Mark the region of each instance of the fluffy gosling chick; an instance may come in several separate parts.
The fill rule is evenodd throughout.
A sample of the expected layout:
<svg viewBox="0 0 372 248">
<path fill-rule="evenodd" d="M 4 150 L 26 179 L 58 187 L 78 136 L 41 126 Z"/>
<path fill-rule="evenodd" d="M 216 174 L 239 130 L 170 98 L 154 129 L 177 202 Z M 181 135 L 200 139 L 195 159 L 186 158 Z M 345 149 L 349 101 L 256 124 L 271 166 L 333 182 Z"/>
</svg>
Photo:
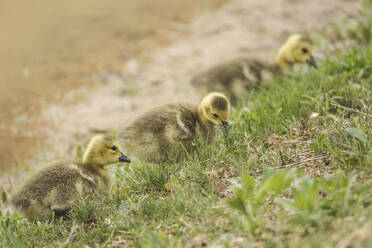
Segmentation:
<svg viewBox="0 0 372 248">
<path fill-rule="evenodd" d="M 317 64 L 315 59 L 313 56 L 313 45 L 311 39 L 307 36 L 299 34 L 296 34 L 289 37 L 279 50 L 275 59 L 275 63 L 267 64 L 252 58 L 241 58 L 220 64 L 196 75 L 191 79 L 191 83 L 195 86 L 200 88 L 205 91 L 219 91 L 225 93 L 234 105 L 244 96 L 244 92 L 247 90 L 258 87 L 262 81 L 266 81 L 272 79 L 276 76 L 289 69 L 294 65 L 307 63 L 312 67 L 317 68 Z"/>
<path fill-rule="evenodd" d="M 106 166 L 107 165 L 119 162 L 131 162 L 123 153 L 118 143 L 111 137 L 104 135 L 98 135 L 93 137 L 89 144 L 81 162 L 56 162 L 46 166 L 35 173 L 29 179 L 24 182 L 11 198 L 11 202 L 13 209 L 31 221 L 50 219 L 53 215 L 58 216 L 62 216 L 68 213 L 75 201 L 91 193 L 93 193 L 108 187 L 110 183 L 110 176 Z"/>
<path fill-rule="evenodd" d="M 123 131 L 118 134 L 121 139 L 121 143 L 125 150 L 132 156 L 134 156 L 143 161 L 152 162 L 158 162 L 163 161 L 175 156 L 180 150 L 185 149 L 189 151 L 192 147 L 192 142 L 196 139 L 200 137 L 207 142 L 210 142 L 216 134 L 215 126 L 219 125 L 225 127 L 227 126 L 230 113 L 230 104 L 228 99 L 222 93 L 213 92 L 204 97 L 198 106 L 183 104 L 169 104 L 155 108 L 145 113 L 139 117 Z"/>
</svg>

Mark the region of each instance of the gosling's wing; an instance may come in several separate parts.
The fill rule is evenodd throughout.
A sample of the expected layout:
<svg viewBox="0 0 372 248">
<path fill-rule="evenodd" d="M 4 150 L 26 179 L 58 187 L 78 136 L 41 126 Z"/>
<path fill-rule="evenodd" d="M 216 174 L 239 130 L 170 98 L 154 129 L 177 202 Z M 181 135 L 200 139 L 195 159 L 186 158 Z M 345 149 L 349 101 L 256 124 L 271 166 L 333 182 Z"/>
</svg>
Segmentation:
<svg viewBox="0 0 372 248">
<path fill-rule="evenodd" d="M 74 164 L 64 161 L 60 162 L 56 162 L 43 167 L 30 176 L 20 187 L 12 197 L 11 204 L 30 220 L 46 218 L 51 215 L 51 207 L 56 204 L 61 197 L 63 198 L 60 202 L 66 203 L 69 198 L 61 194 L 70 194 L 74 192 L 74 190 L 69 190 L 68 188 L 76 178 L 78 174 L 75 169 L 69 166 Z"/>
<path fill-rule="evenodd" d="M 176 126 L 176 130 L 177 130 L 174 134 L 174 139 L 180 141 L 184 143 L 187 142 L 191 142 L 195 139 L 196 135 L 196 129 L 197 121 L 196 110 L 195 112 L 196 107 L 192 105 L 186 104 L 179 104 L 175 113 L 175 120 L 176 120 L 174 124 Z"/>
<path fill-rule="evenodd" d="M 49 191 L 51 187 L 49 186 L 53 180 L 53 186 L 54 184 L 53 178 L 55 178 L 55 168 L 61 165 L 58 161 L 54 163 L 50 164 L 41 167 L 35 172 L 27 177 L 25 181 L 23 181 L 13 194 L 11 201 L 14 206 L 21 208 L 28 208 L 31 203 L 31 199 L 40 200 L 44 198 Z M 50 178 L 50 174 L 52 177 Z"/>
<path fill-rule="evenodd" d="M 169 105 L 164 106 L 156 107 L 142 114 L 136 118 L 132 123 L 122 130 L 123 138 L 127 137 L 130 138 L 139 138 L 144 133 L 151 133 L 156 134 L 161 133 L 164 129 L 166 124 L 173 118 L 174 118 L 171 109 Z"/>
<path fill-rule="evenodd" d="M 243 78 L 244 76 L 241 69 L 240 64 L 235 61 L 229 61 L 212 67 L 209 69 L 201 72 L 192 77 L 191 82 L 194 86 L 199 87 L 207 87 L 209 91 L 210 89 L 219 91 L 226 87 L 232 79 L 237 78 Z"/>
<path fill-rule="evenodd" d="M 141 160 L 150 161 L 159 160 L 162 155 L 169 148 L 170 142 L 170 138 L 166 135 L 173 137 L 169 131 L 171 131 L 170 127 L 174 126 L 175 121 L 175 110 L 173 105 L 164 105 L 152 109 L 144 113 L 138 117 L 126 128 L 119 133 L 119 141 L 126 153 Z"/>
<path fill-rule="evenodd" d="M 234 60 L 219 64 L 205 71 L 199 73 L 192 77 L 191 81 L 194 86 L 200 86 L 204 84 L 213 85 L 218 84 L 218 83 L 228 87 L 230 83 L 234 80 L 240 80 L 254 82 L 260 81 L 261 77 L 260 72 L 262 65 L 259 61 L 253 59 L 245 58 L 239 58 Z"/>
</svg>

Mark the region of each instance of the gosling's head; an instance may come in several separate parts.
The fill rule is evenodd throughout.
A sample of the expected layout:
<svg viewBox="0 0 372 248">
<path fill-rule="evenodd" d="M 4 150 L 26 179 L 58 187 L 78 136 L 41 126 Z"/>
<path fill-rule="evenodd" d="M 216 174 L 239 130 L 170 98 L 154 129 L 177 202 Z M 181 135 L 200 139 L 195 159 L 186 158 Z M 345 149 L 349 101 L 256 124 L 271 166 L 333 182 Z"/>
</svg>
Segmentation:
<svg viewBox="0 0 372 248">
<path fill-rule="evenodd" d="M 201 118 L 202 118 L 214 124 L 215 125 L 219 125 L 225 127 L 229 126 L 228 125 L 228 121 L 230 113 L 230 103 L 226 96 L 220 93 L 216 92 L 213 92 L 208 94 L 208 95 L 204 97 L 199 106 L 199 113 L 201 114 Z"/>
<path fill-rule="evenodd" d="M 299 34 L 295 34 L 290 36 L 280 49 L 276 57 L 276 62 L 282 70 L 287 69 L 297 63 L 302 64 L 306 63 L 313 67 L 317 70 L 317 63 L 313 55 L 313 44 L 311 39 L 307 36 Z"/>
<path fill-rule="evenodd" d="M 91 140 L 83 157 L 83 164 L 103 167 L 103 166 L 120 162 L 124 162 L 128 163 L 131 161 L 126 157 L 122 151 L 120 146 L 117 141 L 110 136 L 106 135 L 95 135 Z"/>
</svg>

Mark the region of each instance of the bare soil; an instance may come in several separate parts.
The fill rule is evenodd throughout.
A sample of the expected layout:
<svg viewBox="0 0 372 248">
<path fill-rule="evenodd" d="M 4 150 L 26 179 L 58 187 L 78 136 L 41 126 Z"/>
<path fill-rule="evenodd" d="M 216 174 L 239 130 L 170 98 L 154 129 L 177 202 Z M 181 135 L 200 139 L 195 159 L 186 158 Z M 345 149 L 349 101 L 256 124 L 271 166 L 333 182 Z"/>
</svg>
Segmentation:
<svg viewBox="0 0 372 248">
<path fill-rule="evenodd" d="M 66 88 L 58 84 L 58 95 L 54 85 L 53 97 L 59 100 L 41 104 L 41 113 L 34 122 L 30 122 L 31 116 L 29 110 L 17 111 L 15 121 L 7 123 L 3 127 L 7 134 L 1 139 L 0 146 L 1 154 L 9 154 L 12 150 L 6 150 L 11 139 L 12 149 L 21 143 L 20 151 L 32 151 L 32 155 L 26 161 L 22 153 L 15 156 L 22 158 L 22 163 L 29 161 L 34 163 L 62 157 L 74 157 L 77 145 L 84 145 L 96 130 L 117 130 L 124 127 L 140 112 L 149 107 L 171 101 L 197 101 L 202 97 L 188 84 L 191 75 L 220 62 L 238 56 L 254 56 L 268 61 L 273 59 L 276 51 L 289 34 L 296 32 L 310 32 L 325 28 L 340 21 L 342 18 L 358 16 L 362 1 L 343 0 L 265 0 L 261 1 L 249 0 L 232 0 L 216 11 L 205 11 L 191 22 L 187 23 L 191 15 L 185 14 L 196 1 L 188 1 L 186 5 L 179 2 L 178 7 L 173 9 L 166 6 L 152 6 L 150 1 L 141 0 L 142 9 L 134 5 L 130 12 L 142 16 L 143 25 L 156 19 L 158 15 L 173 13 L 165 22 L 169 24 L 163 35 L 157 36 L 153 25 L 148 24 L 143 32 L 145 45 L 140 42 L 138 46 L 128 48 L 118 43 L 131 44 L 129 36 L 123 34 L 123 40 L 107 34 L 109 28 L 104 25 L 106 19 L 113 16 L 111 25 L 117 25 L 121 12 L 114 8 L 98 20 L 100 24 L 91 30 L 92 33 L 102 31 L 93 45 L 82 54 L 72 49 L 66 57 L 67 64 L 71 63 L 69 69 L 56 61 L 52 55 L 40 70 L 40 75 L 50 68 L 61 68 L 54 70 L 59 75 L 49 74 L 57 80 L 72 82 L 73 89 L 78 85 L 78 89 L 66 93 Z M 15 135 L 8 133 L 11 128 L 20 137 L 31 137 L 32 142 L 17 140 Z M 131 30 L 137 35 L 141 35 L 140 27 L 136 28 L 137 23 L 133 20 Z M 39 86 L 42 90 L 44 99 L 49 93 L 47 84 Z M 91 42 L 97 36 L 87 36 L 87 42 Z M 29 81 L 30 75 L 27 70 L 22 72 Z M 224 1 L 217 1 L 212 6 L 221 6 Z M 155 16 L 151 18 L 142 13 L 145 8 L 147 14 Z M 142 39 L 133 38 L 132 43 L 136 43 Z M 38 99 L 42 96 L 36 95 L 31 100 Z M 166 47 L 154 49 L 165 43 Z M 123 30 L 119 28 L 111 30 Z"/>
</svg>

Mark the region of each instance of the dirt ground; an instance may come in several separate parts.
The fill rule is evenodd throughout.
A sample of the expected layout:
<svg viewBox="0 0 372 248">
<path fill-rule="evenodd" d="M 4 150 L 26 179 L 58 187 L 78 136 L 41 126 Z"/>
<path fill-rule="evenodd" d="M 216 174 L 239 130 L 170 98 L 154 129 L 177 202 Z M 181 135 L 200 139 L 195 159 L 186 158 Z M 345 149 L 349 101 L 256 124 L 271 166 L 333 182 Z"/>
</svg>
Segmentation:
<svg viewBox="0 0 372 248">
<path fill-rule="evenodd" d="M 319 30 L 338 22 L 343 18 L 357 16 L 363 1 L 347 0 L 264 0 L 260 1 L 250 0 L 233 0 L 223 5 L 225 1 L 203 2 L 210 7 L 199 7 L 203 10 L 196 15 L 190 5 L 198 6 L 197 1 L 179 1 L 179 6 L 174 8 L 149 6 L 150 1 L 141 0 L 142 9 L 132 5 L 131 14 L 138 12 L 140 16 L 147 16 L 139 10 L 146 9 L 145 13 L 154 15 L 153 19 L 141 19 L 151 22 L 167 11 L 170 17 L 162 17 L 167 28 L 155 30 L 153 25 L 146 26 L 145 31 L 136 33 L 141 28 L 133 21 L 133 41 L 124 34 L 122 39 L 115 38 L 104 24 L 109 15 L 113 26 L 117 25 L 119 15 L 116 7 L 109 11 L 99 19 L 100 24 L 88 31 L 86 43 L 93 42 L 94 36 L 89 36 L 90 32 L 103 31 L 98 36 L 96 43 L 83 53 L 78 49 L 72 49 L 68 55 L 61 49 L 61 58 L 65 56 L 70 67 L 65 68 L 63 62 L 56 60 L 53 56 L 40 67 L 40 75 L 52 68 L 56 74 L 46 74 L 57 82 L 66 80 L 72 83 L 72 87 L 78 89 L 65 93 L 71 86 L 58 86 L 58 93 L 52 95 L 56 101 L 48 101 L 48 95 L 55 92 L 56 85 L 50 86 L 50 82 L 40 86 L 44 95 L 32 97 L 32 102 L 39 104 L 41 112 L 32 123 L 28 109 L 16 112 L 15 120 L 2 127 L 8 134 L 1 139 L 0 148 L 1 154 L 11 154 L 5 148 L 9 139 L 14 139 L 14 148 L 20 141 L 13 137 L 13 133 L 21 137 L 31 137 L 32 142 L 20 146 L 21 151 L 32 151 L 32 156 L 25 158 L 22 153 L 15 156 L 22 158 L 19 163 L 36 163 L 63 157 L 74 157 L 77 145 L 84 145 L 95 130 L 118 130 L 131 121 L 135 115 L 149 107 L 171 101 L 197 101 L 201 96 L 187 83 L 191 75 L 222 61 L 241 55 L 254 56 L 266 60 L 273 60 L 276 51 L 289 34 L 296 32 L 310 32 Z M 124 41 L 128 44 L 139 43 L 132 49 L 118 44 Z M 30 78 L 33 73 L 23 69 L 23 77 Z M 71 36 L 78 37 L 79 33 L 75 33 Z M 45 99 L 41 105 L 39 98 Z M 186 22 L 193 17 L 191 24 Z M 216 6 L 220 9 L 212 11 Z M 9 134 L 9 128 L 14 131 Z M 49 93 L 48 87 L 53 88 Z M 160 45 L 164 47 L 154 49 Z"/>
</svg>

